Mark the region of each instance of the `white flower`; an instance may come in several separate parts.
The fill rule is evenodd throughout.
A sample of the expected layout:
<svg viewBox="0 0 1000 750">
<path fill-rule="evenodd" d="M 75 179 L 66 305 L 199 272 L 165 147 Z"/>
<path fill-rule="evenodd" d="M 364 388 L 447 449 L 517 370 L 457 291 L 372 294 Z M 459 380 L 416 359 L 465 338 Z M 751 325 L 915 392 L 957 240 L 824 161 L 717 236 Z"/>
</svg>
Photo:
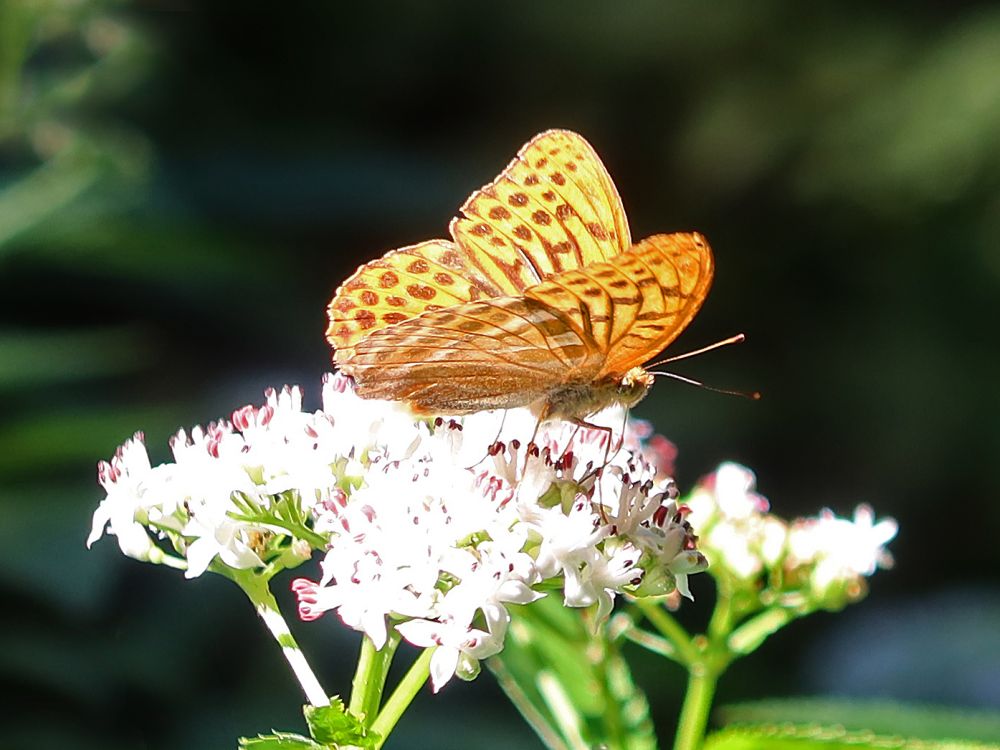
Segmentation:
<svg viewBox="0 0 1000 750">
<path fill-rule="evenodd" d="M 431 658 L 430 671 L 432 687 L 435 693 L 454 676 L 457 671 L 467 678 L 477 676 L 479 660 L 492 656 L 502 650 L 503 636 L 497 637 L 485 631 L 452 621 L 411 620 L 397 625 L 397 629 L 406 640 L 415 645 L 426 648 L 437 647 Z"/>
<path fill-rule="evenodd" d="M 874 512 L 870 505 L 863 504 L 856 507 L 853 520 L 838 517 L 825 508 L 817 517 L 800 520 L 791 526 L 789 534 L 790 565 L 812 566 L 810 581 L 813 591 L 822 598 L 833 586 L 855 584 L 860 577 L 872 575 L 878 567 L 886 568 L 892 566 L 892 557 L 884 547 L 897 534 L 898 526 L 894 519 L 885 519 L 874 524 Z"/>
<path fill-rule="evenodd" d="M 449 572 L 460 581 L 439 599 L 432 619 L 413 619 L 396 626 L 399 631 L 413 645 L 438 647 L 431 661 L 432 688 L 437 692 L 458 670 L 465 676 L 474 676 L 478 671 L 478 661 L 501 651 L 510 618 L 504 603 L 528 604 L 544 596 L 531 589 L 524 576 L 532 577 L 532 566 L 526 555 L 518 554 L 519 560 L 512 560 L 486 543 L 475 554 L 458 552 L 449 566 Z"/>
<path fill-rule="evenodd" d="M 331 445 L 339 455 L 347 455 L 353 452 L 359 455 L 366 449 L 377 447 L 389 455 L 404 457 L 415 447 L 415 443 L 423 432 L 420 425 L 401 403 L 363 399 L 355 395 L 351 379 L 340 373 L 324 375 L 322 393 L 323 413 L 330 417 L 335 428 Z"/>
<path fill-rule="evenodd" d="M 235 569 L 245 569 L 263 566 L 263 562 L 250 546 L 245 535 L 246 525 L 231 520 L 223 513 L 211 517 L 201 514 L 191 519 L 183 528 L 181 533 L 185 536 L 193 537 L 194 541 L 188 545 L 186 555 L 189 564 L 184 576 L 191 578 L 199 576 L 205 571 L 217 556 L 223 564 Z"/>
<path fill-rule="evenodd" d="M 739 578 L 748 579 L 760 573 L 763 568 L 762 558 L 756 551 L 755 539 L 748 524 L 736 524 L 725 519 L 714 525 L 704 538 L 703 545 L 707 548 L 719 552 L 718 556 L 728 569 Z"/>
<path fill-rule="evenodd" d="M 98 465 L 98 478 L 107 495 L 94 513 L 92 528 L 86 544 L 89 548 L 106 530 L 117 537 L 120 549 L 125 555 L 140 560 L 148 560 L 150 551 L 155 546 L 144 525 L 136 520 L 136 514 L 143 509 L 143 497 L 153 477 L 153 473 L 145 447 L 143 433 L 137 432 L 133 437 L 119 448 L 110 462 L 101 461 Z"/>
<path fill-rule="evenodd" d="M 752 518 L 766 512 L 769 507 L 768 501 L 754 491 L 756 480 L 752 470 L 732 462 L 727 462 L 720 465 L 715 472 L 701 482 L 687 502 L 692 511 L 689 519 L 694 526 L 699 527 L 710 517 L 717 514 L 724 518 L 734 521 Z"/>
<path fill-rule="evenodd" d="M 670 478 L 674 475 L 675 463 L 678 453 L 678 449 L 672 442 L 662 435 L 656 433 L 651 423 L 647 421 L 629 417 L 624 438 L 624 447 L 631 451 L 640 453 L 647 464 L 655 468 L 656 479 L 663 480 Z"/>
<path fill-rule="evenodd" d="M 728 462 L 720 465 L 717 470 L 702 481 L 685 503 L 690 509 L 689 521 L 700 537 L 700 544 L 714 564 L 728 571 L 737 578 L 745 580 L 756 577 L 779 559 L 784 549 L 785 525 L 781 520 L 767 512 L 770 503 L 755 491 L 756 480 L 752 471 L 738 464 Z"/>
</svg>

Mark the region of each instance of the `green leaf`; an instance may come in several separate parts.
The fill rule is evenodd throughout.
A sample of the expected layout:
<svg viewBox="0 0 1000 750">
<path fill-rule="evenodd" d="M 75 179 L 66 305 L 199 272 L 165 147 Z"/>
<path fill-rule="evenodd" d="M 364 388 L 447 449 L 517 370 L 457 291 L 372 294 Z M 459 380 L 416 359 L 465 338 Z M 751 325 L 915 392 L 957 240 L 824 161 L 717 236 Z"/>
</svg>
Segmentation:
<svg viewBox="0 0 1000 750">
<path fill-rule="evenodd" d="M 1000 745 L 960 740 L 930 742 L 917 738 L 904 738 L 897 735 L 879 735 L 869 731 L 848 731 L 838 726 L 766 724 L 765 725 L 730 728 L 709 736 L 703 746 L 703 750 L 884 750 L 889 747 L 898 750 L 996 750 Z"/>
<path fill-rule="evenodd" d="M 0 192 L 0 256 L 4 253 L 9 241 L 21 233 L 44 221 L 78 197 L 97 182 L 104 172 L 102 163 L 84 149 L 72 148 L 36 168 L 36 169 Z"/>
<path fill-rule="evenodd" d="M 117 376 L 152 367 L 157 364 L 155 348 L 148 343 L 141 330 L 135 327 L 116 326 L 91 329 L 35 332 L 26 330 L 0 330 L 0 389 L 41 388 L 55 384 L 100 377 Z"/>
<path fill-rule="evenodd" d="M 238 745 L 242 750 L 326 750 L 347 746 L 361 748 L 375 748 L 380 737 L 369 730 L 354 716 L 348 711 L 340 697 L 331 697 L 329 706 L 318 707 L 306 705 L 303 710 L 312 738 L 292 733 L 278 732 L 253 738 L 241 738 Z"/>
<path fill-rule="evenodd" d="M 99 404 L 75 406 L 55 409 L 44 413 L 37 410 L 30 416 L 18 420 L 8 419 L 0 428 L 0 475 L 16 476 L 29 475 L 34 472 L 49 471 L 62 463 L 83 462 L 91 466 L 100 455 L 95 455 L 95 446 L 106 446 L 104 459 L 110 457 L 115 447 L 131 436 L 140 425 L 147 434 L 170 434 L 176 430 L 178 406 L 174 403 L 127 410 L 113 410 Z"/>
<path fill-rule="evenodd" d="M 301 499 L 297 492 L 288 491 L 276 496 L 269 508 L 259 505 L 254 499 L 241 493 L 234 494 L 233 501 L 238 510 L 230 513 L 230 517 L 243 522 L 282 528 L 293 537 L 306 540 L 315 548 L 324 548 L 328 541 L 324 536 L 313 531 L 308 525 L 309 514 L 303 509 Z M 276 553 L 281 554 L 280 548 Z"/>
<path fill-rule="evenodd" d="M 831 727 L 836 726 L 850 732 L 869 732 L 877 734 L 916 738 L 926 741 L 941 740 L 991 742 L 996 743 L 1000 737 L 1000 712 L 963 710 L 931 706 L 907 704 L 891 701 L 874 701 L 808 698 L 802 699 L 760 701 L 723 707 L 718 711 L 723 724 L 820 726 Z"/>
<path fill-rule="evenodd" d="M 313 738 L 324 745 L 347 746 L 366 748 L 374 748 L 378 743 L 379 735 L 369 731 L 359 719 L 349 712 L 341 699 L 333 696 L 329 706 L 317 707 L 308 705 L 304 707 L 304 714 Z"/>
<path fill-rule="evenodd" d="M 549 597 L 522 607 L 511 607 L 512 623 L 503 653 L 489 660 L 488 665 L 505 691 L 546 745 L 551 748 L 606 746 L 631 750 L 650 750 L 656 746 L 646 698 L 633 682 L 628 666 L 604 631 L 592 633 L 581 611 L 565 607 L 557 597 Z"/>
<path fill-rule="evenodd" d="M 306 737 L 291 733 L 276 732 L 270 735 L 260 735 L 254 738 L 239 738 L 239 749 L 245 750 L 327 750 L 324 746 Z"/>
</svg>

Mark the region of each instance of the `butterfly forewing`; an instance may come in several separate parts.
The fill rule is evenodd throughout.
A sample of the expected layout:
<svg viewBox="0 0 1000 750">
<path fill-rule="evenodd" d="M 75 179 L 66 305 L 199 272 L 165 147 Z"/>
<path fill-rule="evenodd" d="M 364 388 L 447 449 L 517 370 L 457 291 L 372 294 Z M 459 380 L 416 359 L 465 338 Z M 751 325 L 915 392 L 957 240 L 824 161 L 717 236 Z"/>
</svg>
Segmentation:
<svg viewBox="0 0 1000 750">
<path fill-rule="evenodd" d="M 526 296 L 566 315 L 580 335 L 589 338 L 606 359 L 601 371 L 602 376 L 622 375 L 630 368 L 642 364 L 654 356 L 675 338 L 695 314 L 706 294 L 712 278 L 712 259 L 707 243 L 696 233 L 652 236 L 612 260 L 557 275 L 525 292 Z"/>
<path fill-rule="evenodd" d="M 451 228 L 455 241 L 433 240 L 393 251 L 361 268 L 339 288 L 329 307 L 328 339 L 337 352 L 336 362 L 344 362 L 355 342 L 375 331 L 427 311 L 484 298 L 519 294 L 552 274 L 616 256 L 629 246 L 628 224 L 616 188 L 593 149 L 579 134 L 553 129 L 534 137 L 495 181 L 472 195 L 462 209 L 467 217 L 453 220 Z"/>
<path fill-rule="evenodd" d="M 524 146 L 511 166 L 524 170 L 521 183 L 531 181 L 531 175 L 548 177 L 554 192 L 579 220 L 579 224 L 594 241 L 582 243 L 583 254 L 582 265 L 608 259 L 627 249 L 631 243 L 627 219 L 617 189 L 600 159 L 588 142 L 576 133 L 564 130 L 551 130 L 537 136 Z M 575 231 L 573 235 L 584 235 L 582 231 Z"/>
<path fill-rule="evenodd" d="M 616 256 L 629 246 L 628 226 L 620 199 L 605 169 L 590 146 L 578 135 L 564 131 L 547 131 L 529 142 L 494 182 L 472 194 L 461 209 L 464 217 L 453 220 L 450 230 L 457 243 L 492 262 L 506 274 L 529 286 L 562 272 Z M 511 249 L 519 255 L 513 258 Z"/>
<path fill-rule="evenodd" d="M 622 270 L 636 281 L 643 293 L 641 304 L 635 308 L 627 307 L 623 310 L 634 310 L 634 317 L 626 333 L 615 340 L 607 352 L 607 358 L 602 371 L 602 376 L 623 374 L 633 367 L 642 365 L 669 345 L 687 326 L 700 308 L 708 292 L 713 278 L 714 266 L 711 250 L 706 240 L 698 232 L 652 235 L 636 245 L 623 257 Z"/>
</svg>

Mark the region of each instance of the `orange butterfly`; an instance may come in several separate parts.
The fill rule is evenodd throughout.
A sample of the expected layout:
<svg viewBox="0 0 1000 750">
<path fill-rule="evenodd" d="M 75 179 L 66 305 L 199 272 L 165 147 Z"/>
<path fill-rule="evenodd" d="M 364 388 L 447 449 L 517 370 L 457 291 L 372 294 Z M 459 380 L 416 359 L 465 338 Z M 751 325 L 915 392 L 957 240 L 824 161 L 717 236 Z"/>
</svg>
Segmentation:
<svg viewBox="0 0 1000 750">
<path fill-rule="evenodd" d="M 363 266 L 339 288 L 329 306 L 328 340 L 335 349 L 334 362 L 356 381 L 357 393 L 362 397 L 405 401 L 416 413 L 454 415 L 527 406 L 541 419 L 562 418 L 578 422 L 613 403 L 631 407 L 645 396 L 654 377 L 641 366 L 674 340 L 695 315 L 707 294 L 714 270 L 709 243 L 698 233 L 659 234 L 633 245 L 620 196 L 598 156 L 582 137 L 566 130 L 549 130 L 530 140 L 495 181 L 472 194 L 450 225 L 451 240 L 432 240 L 393 251 Z"/>
</svg>

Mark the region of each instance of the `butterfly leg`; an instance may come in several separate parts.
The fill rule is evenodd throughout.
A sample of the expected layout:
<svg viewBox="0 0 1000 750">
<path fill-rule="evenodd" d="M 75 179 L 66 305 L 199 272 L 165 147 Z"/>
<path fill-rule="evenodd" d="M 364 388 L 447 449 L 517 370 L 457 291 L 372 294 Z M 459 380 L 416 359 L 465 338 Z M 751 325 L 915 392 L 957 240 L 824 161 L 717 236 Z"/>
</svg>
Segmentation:
<svg viewBox="0 0 1000 750">
<path fill-rule="evenodd" d="M 624 440 L 628 422 L 629 412 L 629 408 L 627 407 L 623 409 L 623 418 L 621 426 L 619 442 L 612 459 L 616 457 L 619 452 L 624 448 Z"/>
<path fill-rule="evenodd" d="M 492 455 L 491 451 L 498 447 L 498 444 L 505 425 L 508 410 L 503 410 L 503 412 L 498 430 L 494 439 L 488 446 L 486 454 L 482 458 L 465 468 L 469 470 L 473 469 Z"/>
<path fill-rule="evenodd" d="M 607 441 L 605 447 L 605 451 L 604 460 L 602 466 L 606 466 L 611 458 L 611 446 L 614 441 L 614 432 L 611 427 L 593 424 L 578 418 L 573 418 L 572 423 L 580 427 L 601 432 L 607 434 Z M 615 456 L 620 451 L 624 441 L 624 430 L 618 446 L 615 451 Z"/>
<path fill-rule="evenodd" d="M 573 423 L 575 424 L 575 428 L 567 442 L 565 448 L 559 457 L 558 461 L 560 464 L 572 448 L 573 442 L 579 433 L 582 425 Z"/>
<path fill-rule="evenodd" d="M 527 447 L 526 449 L 530 451 L 533 446 L 537 448 L 535 441 L 541 426 L 546 417 L 545 418 L 544 414 L 539 416 L 537 420 Z"/>
<path fill-rule="evenodd" d="M 601 432 L 607 434 L 603 463 L 599 466 L 594 466 L 592 469 L 593 474 L 599 477 L 604 468 L 608 465 L 610 458 L 610 451 L 614 436 L 613 429 L 610 427 L 593 424 L 579 418 L 575 418 L 571 420 L 578 428 L 584 428 Z M 602 487 L 601 483 L 597 482 L 597 488 L 599 495 L 597 503 L 597 507 L 603 522 L 607 522 L 606 512 L 605 514 L 603 499 L 600 495 Z"/>
</svg>

